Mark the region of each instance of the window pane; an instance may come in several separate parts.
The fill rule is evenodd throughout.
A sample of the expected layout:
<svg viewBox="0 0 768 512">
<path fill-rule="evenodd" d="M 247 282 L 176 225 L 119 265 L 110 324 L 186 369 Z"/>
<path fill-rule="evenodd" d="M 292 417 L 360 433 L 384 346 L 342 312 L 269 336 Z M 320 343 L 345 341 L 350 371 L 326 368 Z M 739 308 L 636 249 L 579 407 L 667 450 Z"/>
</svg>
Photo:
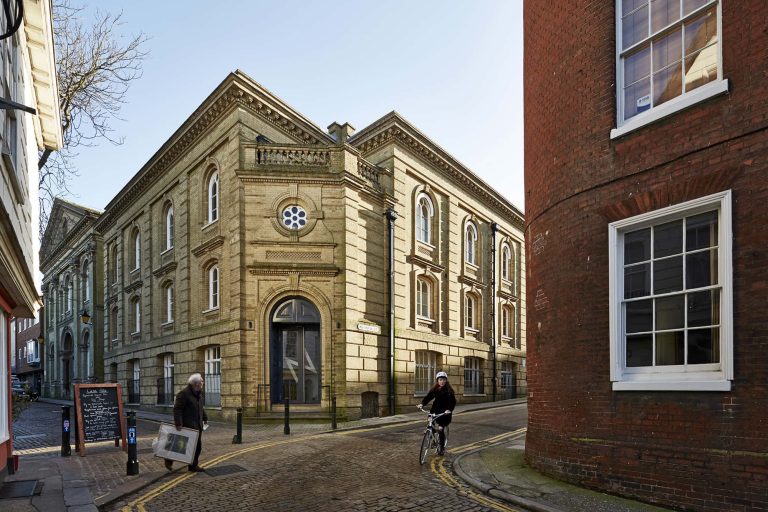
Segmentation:
<svg viewBox="0 0 768 512">
<path fill-rule="evenodd" d="M 625 16 L 631 12 L 643 6 L 647 6 L 648 0 L 624 0 L 622 3 L 622 16 Z"/>
<path fill-rule="evenodd" d="M 622 22 L 622 38 L 623 48 L 625 49 L 642 40 L 648 37 L 648 7 L 645 5 L 634 12 L 623 17 Z"/>
<path fill-rule="evenodd" d="M 688 360 L 689 364 L 706 364 L 719 362 L 719 328 L 713 328 L 709 329 L 700 329 L 688 331 Z"/>
<path fill-rule="evenodd" d="M 655 314 L 656 330 L 662 330 L 675 329 L 684 327 L 685 295 L 675 295 L 675 296 L 660 298 L 655 300 L 656 309 Z"/>
<path fill-rule="evenodd" d="M 629 333 L 652 331 L 652 300 L 642 300 L 630 302 L 626 304 L 626 332 Z"/>
<path fill-rule="evenodd" d="M 624 285 L 624 298 L 635 298 L 650 295 L 650 263 L 635 265 L 625 268 Z"/>
<path fill-rule="evenodd" d="M 684 331 L 661 333 L 656 334 L 656 366 L 675 365 L 680 365 L 684 364 Z"/>
<path fill-rule="evenodd" d="M 682 253 L 682 220 L 679 220 L 654 227 L 654 257 L 659 258 Z"/>
<path fill-rule="evenodd" d="M 653 34 L 662 28 L 676 21 L 680 18 L 680 0 L 652 0 L 651 5 L 651 30 Z"/>
<path fill-rule="evenodd" d="M 624 93 L 624 118 L 629 119 L 640 113 L 650 109 L 651 102 L 650 99 L 650 79 L 647 78 L 625 88 Z"/>
<path fill-rule="evenodd" d="M 646 229 L 625 234 L 624 239 L 624 261 L 625 265 L 638 262 L 647 261 L 650 259 L 650 229 Z"/>
<path fill-rule="evenodd" d="M 717 41 L 717 18 L 715 9 L 711 9 L 703 15 L 693 20 L 685 25 L 685 51 L 686 55 L 691 54 L 712 44 Z"/>
<path fill-rule="evenodd" d="M 657 294 L 681 290 L 683 282 L 682 275 L 682 256 L 680 256 L 654 261 L 654 278 L 653 291 Z"/>
<path fill-rule="evenodd" d="M 683 14 L 686 15 L 692 12 L 698 8 L 706 4 L 712 0 L 683 0 Z"/>
<path fill-rule="evenodd" d="M 653 78 L 654 96 L 653 106 L 657 106 L 666 102 L 682 94 L 682 75 L 681 64 L 679 63 L 654 74 Z"/>
<path fill-rule="evenodd" d="M 701 292 L 691 293 L 687 295 L 688 307 L 687 323 L 689 327 L 708 326 L 719 325 L 720 321 L 719 317 L 720 305 L 719 299 L 720 295 L 720 290 L 709 290 Z"/>
<path fill-rule="evenodd" d="M 709 250 L 686 255 L 686 288 L 690 289 L 707 286 L 718 283 L 717 266 L 718 268 L 717 253 L 717 248 Z"/>
<path fill-rule="evenodd" d="M 690 217 L 686 219 L 686 250 L 689 251 L 711 247 L 717 245 L 718 232 L 717 227 L 717 212 L 714 211 Z"/>
<path fill-rule="evenodd" d="M 653 339 L 650 333 L 645 335 L 627 336 L 626 363 L 626 367 L 639 367 L 652 365 L 652 345 Z"/>
</svg>

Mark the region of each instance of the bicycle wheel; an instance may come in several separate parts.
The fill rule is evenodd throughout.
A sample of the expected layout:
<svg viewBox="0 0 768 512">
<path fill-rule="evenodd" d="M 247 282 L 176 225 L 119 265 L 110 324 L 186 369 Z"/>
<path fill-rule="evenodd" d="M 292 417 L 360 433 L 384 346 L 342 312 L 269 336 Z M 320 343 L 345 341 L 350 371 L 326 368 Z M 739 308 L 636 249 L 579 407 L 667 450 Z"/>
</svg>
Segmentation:
<svg viewBox="0 0 768 512">
<path fill-rule="evenodd" d="M 430 431 L 426 430 L 424 434 L 419 453 L 420 459 L 419 459 L 422 466 L 426 461 L 427 455 L 433 441 L 433 438 Z"/>
</svg>

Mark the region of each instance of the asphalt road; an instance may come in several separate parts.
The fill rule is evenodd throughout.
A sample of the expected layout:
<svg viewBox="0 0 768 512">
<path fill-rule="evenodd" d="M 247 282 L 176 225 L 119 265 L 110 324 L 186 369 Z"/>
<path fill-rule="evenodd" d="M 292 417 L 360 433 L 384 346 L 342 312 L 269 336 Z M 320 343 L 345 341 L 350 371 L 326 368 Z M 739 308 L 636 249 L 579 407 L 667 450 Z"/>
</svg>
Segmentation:
<svg viewBox="0 0 768 512">
<path fill-rule="evenodd" d="M 469 488 L 453 474 L 451 464 L 455 457 L 489 442 L 521 435 L 519 430 L 525 427 L 527 413 L 525 403 L 512 406 L 456 414 L 451 425 L 447 457 L 432 456 L 425 466 L 419 465 L 418 452 L 425 421 L 332 433 L 296 435 L 270 439 L 245 446 L 240 450 L 218 457 L 204 446 L 201 462 L 208 473 L 191 473 L 181 470 L 171 478 L 155 484 L 105 509 L 112 511 L 144 510 L 148 512 L 199 511 L 366 511 L 437 510 L 446 512 L 493 511 L 517 510 L 502 502 L 498 502 Z"/>
</svg>

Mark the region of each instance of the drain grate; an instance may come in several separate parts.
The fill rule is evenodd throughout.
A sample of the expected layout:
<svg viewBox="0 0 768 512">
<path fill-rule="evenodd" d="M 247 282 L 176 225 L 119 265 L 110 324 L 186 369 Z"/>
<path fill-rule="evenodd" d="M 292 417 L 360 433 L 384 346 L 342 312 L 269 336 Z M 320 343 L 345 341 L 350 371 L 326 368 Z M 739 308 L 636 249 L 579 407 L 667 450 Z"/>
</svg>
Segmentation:
<svg viewBox="0 0 768 512">
<path fill-rule="evenodd" d="M 216 477 L 235 473 L 240 472 L 244 472 L 248 470 L 238 465 L 225 465 L 223 466 L 218 466 L 211 468 L 206 468 L 206 472 L 209 476 Z"/>
<path fill-rule="evenodd" d="M 34 495 L 39 495 L 41 492 L 43 484 L 37 480 L 29 480 L 27 481 L 12 481 L 3 483 L 0 487 L 0 499 L 8 499 L 26 497 L 30 497 Z"/>
</svg>

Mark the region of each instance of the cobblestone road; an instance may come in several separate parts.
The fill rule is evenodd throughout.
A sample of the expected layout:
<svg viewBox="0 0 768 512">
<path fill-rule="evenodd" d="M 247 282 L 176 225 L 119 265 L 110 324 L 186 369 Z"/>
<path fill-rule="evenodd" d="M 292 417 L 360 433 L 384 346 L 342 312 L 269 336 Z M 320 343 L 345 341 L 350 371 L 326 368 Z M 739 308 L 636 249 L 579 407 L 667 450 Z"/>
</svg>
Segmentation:
<svg viewBox="0 0 768 512">
<path fill-rule="evenodd" d="M 204 445 L 202 463 L 208 470 L 208 474 L 179 473 L 105 509 L 110 511 L 145 510 L 149 512 L 204 511 L 359 511 L 439 510 L 444 511 L 509 511 L 515 509 L 472 491 L 452 475 L 451 460 L 463 447 L 510 432 L 525 423 L 524 410 L 507 409 L 466 413 L 453 420 L 448 458 L 433 458 L 430 464 L 422 466 L 418 464 L 418 451 L 423 425 L 418 423 L 328 434 L 308 434 L 265 440 L 218 457 L 214 446 Z"/>
</svg>

